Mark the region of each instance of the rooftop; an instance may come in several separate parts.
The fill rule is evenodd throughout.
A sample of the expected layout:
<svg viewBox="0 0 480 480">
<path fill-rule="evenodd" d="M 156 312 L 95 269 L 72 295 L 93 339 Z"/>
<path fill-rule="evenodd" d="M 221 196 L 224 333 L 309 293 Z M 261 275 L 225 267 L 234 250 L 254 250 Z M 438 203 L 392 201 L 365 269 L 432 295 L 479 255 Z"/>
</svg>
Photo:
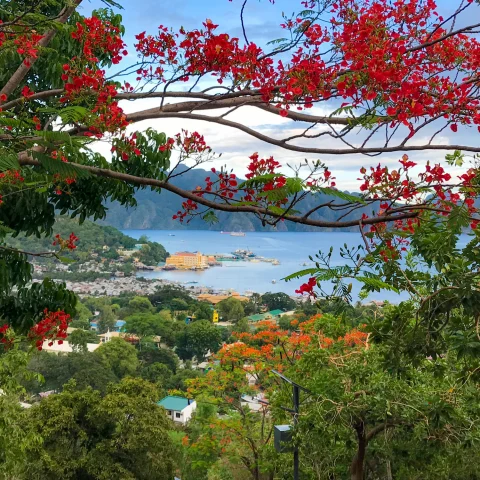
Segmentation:
<svg viewBox="0 0 480 480">
<path fill-rule="evenodd" d="M 189 404 L 187 398 L 180 397 L 176 396 L 166 396 L 160 401 L 156 403 L 166 409 L 166 410 L 181 411 L 186 408 Z"/>
</svg>

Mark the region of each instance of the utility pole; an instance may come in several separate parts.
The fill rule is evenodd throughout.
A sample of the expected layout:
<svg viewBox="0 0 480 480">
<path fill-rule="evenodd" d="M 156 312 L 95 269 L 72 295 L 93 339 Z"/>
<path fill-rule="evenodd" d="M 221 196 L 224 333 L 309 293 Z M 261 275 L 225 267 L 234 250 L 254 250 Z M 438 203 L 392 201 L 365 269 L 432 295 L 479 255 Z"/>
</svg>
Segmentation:
<svg viewBox="0 0 480 480">
<path fill-rule="evenodd" d="M 298 424 L 298 419 L 300 404 L 300 389 L 307 393 L 312 394 L 312 392 L 288 378 L 279 372 L 272 369 L 272 373 L 273 373 L 279 377 L 288 384 L 292 385 L 293 391 L 293 410 L 289 408 L 281 407 L 293 414 L 293 421 L 294 429 Z M 295 480 L 299 480 L 299 450 L 297 445 L 295 445 L 293 451 L 293 468 L 294 466 L 293 479 Z"/>
</svg>

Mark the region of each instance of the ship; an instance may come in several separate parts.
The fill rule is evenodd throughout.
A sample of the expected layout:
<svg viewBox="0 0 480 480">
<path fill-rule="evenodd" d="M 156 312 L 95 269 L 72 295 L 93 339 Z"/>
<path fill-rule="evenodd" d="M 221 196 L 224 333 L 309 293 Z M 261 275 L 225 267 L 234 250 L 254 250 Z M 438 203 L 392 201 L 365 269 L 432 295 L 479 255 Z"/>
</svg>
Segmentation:
<svg viewBox="0 0 480 480">
<path fill-rule="evenodd" d="M 249 258 L 251 259 L 256 257 L 256 256 L 252 251 L 243 249 L 238 249 L 231 253 L 237 258 Z"/>
<path fill-rule="evenodd" d="M 246 235 L 244 232 L 231 232 L 230 235 L 233 236 L 242 237 Z"/>
<path fill-rule="evenodd" d="M 226 232 L 222 231 L 219 233 L 224 234 L 232 235 L 231 234 L 231 232 Z"/>
</svg>

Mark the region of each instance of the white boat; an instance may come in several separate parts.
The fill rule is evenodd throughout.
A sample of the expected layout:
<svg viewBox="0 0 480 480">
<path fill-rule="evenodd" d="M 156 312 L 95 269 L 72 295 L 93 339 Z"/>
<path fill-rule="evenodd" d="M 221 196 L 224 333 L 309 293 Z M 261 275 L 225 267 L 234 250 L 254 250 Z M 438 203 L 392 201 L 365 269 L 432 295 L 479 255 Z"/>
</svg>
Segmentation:
<svg viewBox="0 0 480 480">
<path fill-rule="evenodd" d="M 230 236 L 233 236 L 242 237 L 246 235 L 244 232 L 232 232 L 231 231 Z"/>
<path fill-rule="evenodd" d="M 272 280 L 272 284 L 276 284 L 276 280 Z"/>
</svg>

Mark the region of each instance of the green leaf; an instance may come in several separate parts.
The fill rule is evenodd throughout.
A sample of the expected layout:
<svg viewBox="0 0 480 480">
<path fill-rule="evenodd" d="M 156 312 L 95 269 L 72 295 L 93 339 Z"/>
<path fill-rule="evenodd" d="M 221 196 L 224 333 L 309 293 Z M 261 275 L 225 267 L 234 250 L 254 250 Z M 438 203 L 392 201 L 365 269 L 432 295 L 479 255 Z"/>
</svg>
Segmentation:
<svg viewBox="0 0 480 480">
<path fill-rule="evenodd" d="M 316 268 L 307 268 L 309 269 L 304 269 L 289 275 L 283 278 L 282 279 L 282 280 L 289 281 L 293 279 L 295 279 L 308 275 L 312 276 L 317 273 L 318 273 L 318 269 Z"/>
<path fill-rule="evenodd" d="M 8 170 L 17 170 L 21 168 L 16 155 L 1 148 L 0 153 L 0 173 Z"/>
<path fill-rule="evenodd" d="M 289 178 L 286 180 L 286 184 L 289 195 L 293 195 L 294 194 L 302 191 L 303 189 L 303 182 L 301 178 L 299 177 L 292 177 L 294 178 Z"/>
<path fill-rule="evenodd" d="M 359 196 L 352 195 L 330 187 L 318 187 L 315 191 L 323 194 L 333 196 L 352 203 L 357 203 L 366 204 L 366 202 Z"/>
<path fill-rule="evenodd" d="M 61 262 L 66 264 L 75 263 L 75 259 L 74 261 L 72 258 L 61 256 L 60 256 L 56 258 L 61 261 Z"/>
<path fill-rule="evenodd" d="M 60 160 L 54 159 L 49 156 L 39 152 L 32 152 L 32 156 L 37 159 L 48 172 L 52 174 L 58 174 L 64 177 L 68 177 L 85 178 L 90 177 L 90 173 L 71 164 L 67 162 L 63 162 Z"/>
<path fill-rule="evenodd" d="M 391 285 L 386 283 L 378 278 L 369 277 L 363 276 L 359 276 L 361 277 L 356 277 L 357 280 L 361 282 L 365 285 L 378 291 L 383 290 L 381 289 L 392 291 L 398 293 L 399 293 L 399 290 Z"/>
</svg>

